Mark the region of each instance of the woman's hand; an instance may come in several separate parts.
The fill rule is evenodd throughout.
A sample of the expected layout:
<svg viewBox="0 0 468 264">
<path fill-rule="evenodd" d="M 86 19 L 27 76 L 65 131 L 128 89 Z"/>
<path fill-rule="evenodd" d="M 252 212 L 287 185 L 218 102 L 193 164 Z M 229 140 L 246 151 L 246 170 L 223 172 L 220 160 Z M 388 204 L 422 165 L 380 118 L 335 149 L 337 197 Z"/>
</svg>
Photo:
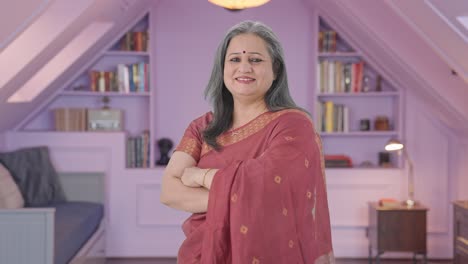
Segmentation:
<svg viewBox="0 0 468 264">
<path fill-rule="evenodd" d="M 181 180 L 184 185 L 188 187 L 202 187 L 203 183 L 203 178 L 206 171 L 206 169 L 202 169 L 195 167 L 187 167 L 189 168 L 185 168 L 182 175 Z"/>
</svg>

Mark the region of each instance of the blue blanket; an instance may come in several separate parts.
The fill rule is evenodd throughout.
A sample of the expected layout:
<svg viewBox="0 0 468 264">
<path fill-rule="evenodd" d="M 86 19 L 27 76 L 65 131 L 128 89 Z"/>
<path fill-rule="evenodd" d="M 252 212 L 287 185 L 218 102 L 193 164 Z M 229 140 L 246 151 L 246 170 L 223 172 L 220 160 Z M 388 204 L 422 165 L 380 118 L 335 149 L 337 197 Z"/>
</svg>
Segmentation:
<svg viewBox="0 0 468 264">
<path fill-rule="evenodd" d="M 91 237 L 98 228 L 103 216 L 103 207 L 101 204 L 88 202 L 67 202 L 54 204 L 50 205 L 56 209 L 55 218 L 55 253 L 54 264 L 67 264 L 72 259 Z"/>
</svg>

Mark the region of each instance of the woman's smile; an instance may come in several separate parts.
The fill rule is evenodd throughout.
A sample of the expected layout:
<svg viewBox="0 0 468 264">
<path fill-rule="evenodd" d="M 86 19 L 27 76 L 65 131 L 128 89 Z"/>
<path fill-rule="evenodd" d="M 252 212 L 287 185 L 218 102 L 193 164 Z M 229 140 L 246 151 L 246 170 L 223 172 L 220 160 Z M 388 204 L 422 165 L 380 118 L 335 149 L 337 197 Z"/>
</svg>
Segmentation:
<svg viewBox="0 0 468 264">
<path fill-rule="evenodd" d="M 235 78 L 239 83 L 246 84 L 250 84 L 254 82 L 255 80 L 254 78 L 242 76 L 240 77 Z"/>
</svg>

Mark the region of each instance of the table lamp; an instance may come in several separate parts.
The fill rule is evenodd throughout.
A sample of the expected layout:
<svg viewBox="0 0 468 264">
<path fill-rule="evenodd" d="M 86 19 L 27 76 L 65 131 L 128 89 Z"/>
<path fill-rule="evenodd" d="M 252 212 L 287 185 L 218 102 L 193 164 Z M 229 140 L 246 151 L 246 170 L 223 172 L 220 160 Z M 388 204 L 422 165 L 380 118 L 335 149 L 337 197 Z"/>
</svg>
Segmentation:
<svg viewBox="0 0 468 264">
<path fill-rule="evenodd" d="M 414 192 L 414 183 L 413 168 L 413 164 L 407 152 L 404 144 L 400 141 L 396 139 L 390 139 L 385 146 L 385 150 L 389 152 L 391 152 L 398 151 L 399 155 L 402 151 L 404 159 L 407 161 L 409 170 L 408 173 L 408 195 L 407 199 L 404 203 L 409 207 L 411 207 L 415 205 Z"/>
</svg>

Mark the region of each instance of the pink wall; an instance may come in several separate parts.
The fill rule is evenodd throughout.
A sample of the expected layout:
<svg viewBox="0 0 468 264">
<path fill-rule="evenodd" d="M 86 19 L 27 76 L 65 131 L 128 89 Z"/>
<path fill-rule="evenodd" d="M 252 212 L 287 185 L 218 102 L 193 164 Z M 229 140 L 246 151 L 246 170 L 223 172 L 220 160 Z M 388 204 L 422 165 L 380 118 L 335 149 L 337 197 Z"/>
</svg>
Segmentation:
<svg viewBox="0 0 468 264">
<path fill-rule="evenodd" d="M 312 56 L 310 52 L 313 42 L 313 30 L 310 12 L 301 0 L 281 1 L 272 1 L 266 5 L 258 8 L 236 12 L 231 12 L 213 5 L 206 1 L 188 1 L 176 0 L 174 1 L 162 1 L 157 5 L 156 24 L 151 27 L 156 29 L 152 32 L 155 62 L 152 70 L 158 72 L 151 77 L 156 79 L 156 105 L 154 110 L 156 114 L 156 138 L 168 136 L 178 142 L 189 122 L 210 109 L 208 103 L 203 100 L 203 91 L 210 76 L 215 50 L 229 28 L 235 24 L 246 19 L 263 21 L 275 31 L 282 42 L 285 54 L 291 93 L 297 104 L 308 109 L 312 100 L 312 95 L 307 92 L 311 90 L 309 76 Z M 285 17 L 285 10 L 294 16 Z"/>
</svg>

